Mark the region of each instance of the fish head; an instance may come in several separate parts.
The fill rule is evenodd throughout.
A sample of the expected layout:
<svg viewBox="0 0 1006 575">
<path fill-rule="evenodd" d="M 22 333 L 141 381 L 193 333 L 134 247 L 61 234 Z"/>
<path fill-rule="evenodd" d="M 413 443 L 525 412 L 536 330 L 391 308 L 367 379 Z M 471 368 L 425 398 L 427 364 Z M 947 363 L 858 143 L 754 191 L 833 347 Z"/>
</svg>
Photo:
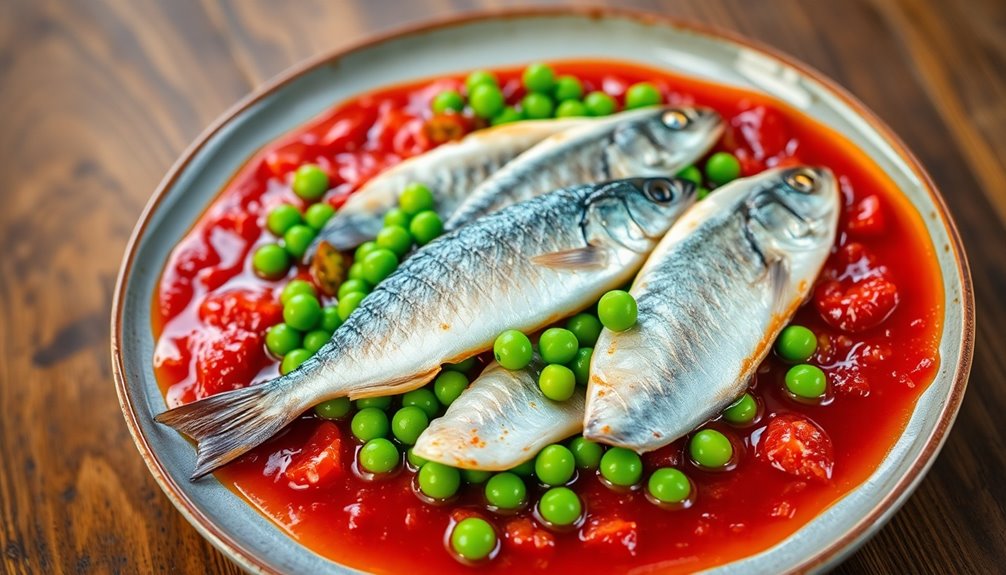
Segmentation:
<svg viewBox="0 0 1006 575">
<path fill-rule="evenodd" d="M 588 197 L 585 224 L 586 235 L 591 243 L 603 243 L 638 253 L 648 253 L 684 211 L 695 202 L 697 188 L 692 182 L 680 178 L 653 177 L 617 180 L 604 185 Z"/>
<path fill-rule="evenodd" d="M 673 175 L 694 161 L 711 148 L 724 132 L 725 124 L 721 116 L 710 108 L 695 106 L 665 106 L 644 111 L 632 121 L 623 122 L 614 132 L 616 160 L 625 175 L 667 174 Z"/>
</svg>

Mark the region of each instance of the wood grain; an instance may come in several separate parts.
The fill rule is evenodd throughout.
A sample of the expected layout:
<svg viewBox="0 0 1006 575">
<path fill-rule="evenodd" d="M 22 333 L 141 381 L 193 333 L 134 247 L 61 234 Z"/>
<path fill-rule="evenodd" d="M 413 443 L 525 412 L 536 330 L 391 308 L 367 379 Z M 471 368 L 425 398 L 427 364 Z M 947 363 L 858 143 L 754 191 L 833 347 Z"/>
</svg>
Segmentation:
<svg viewBox="0 0 1006 575">
<path fill-rule="evenodd" d="M 405 23 L 510 3 L 486 0 L 351 1 L 282 3 L 266 0 L 8 0 L 0 3 L 0 222 L 0 510 L 0 571 L 11 573 L 238 573 L 237 568 L 202 540 L 161 494 L 133 447 L 118 410 L 111 379 L 107 346 L 109 305 L 114 278 L 128 234 L 151 191 L 188 142 L 238 98 L 296 61 Z M 979 313 L 977 345 L 970 387 L 958 421 L 934 467 L 915 494 L 882 532 L 837 569 L 841 573 L 994 573 L 1006 566 L 1006 449 L 1001 418 L 1006 409 L 1006 260 L 1001 256 L 1006 237 L 1006 3 L 995 0 L 958 3 L 935 0 L 852 0 L 848 2 L 707 0 L 609 2 L 614 4 L 661 12 L 735 30 L 795 55 L 839 81 L 887 121 L 918 155 L 943 191 L 960 227 L 971 258 Z"/>
</svg>

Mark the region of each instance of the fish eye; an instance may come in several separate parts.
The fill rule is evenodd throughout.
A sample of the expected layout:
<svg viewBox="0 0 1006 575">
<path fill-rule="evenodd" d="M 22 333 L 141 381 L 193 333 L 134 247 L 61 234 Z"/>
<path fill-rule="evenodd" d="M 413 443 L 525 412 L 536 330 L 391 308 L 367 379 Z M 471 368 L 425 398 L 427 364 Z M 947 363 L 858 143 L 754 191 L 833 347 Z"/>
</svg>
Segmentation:
<svg viewBox="0 0 1006 575">
<path fill-rule="evenodd" d="M 691 121 L 690 117 L 682 109 L 672 109 L 664 113 L 662 117 L 662 121 L 667 128 L 678 130 L 683 129 L 689 125 Z"/>
<path fill-rule="evenodd" d="M 817 182 L 817 177 L 812 171 L 805 168 L 801 168 L 788 173 L 785 179 L 786 184 L 796 191 L 803 193 L 810 193 L 815 189 Z"/>
<path fill-rule="evenodd" d="M 647 198 L 654 202 L 663 203 L 669 202 L 675 198 L 675 185 L 673 181 L 666 179 L 653 179 L 647 180 L 643 187 L 643 191 Z"/>
</svg>

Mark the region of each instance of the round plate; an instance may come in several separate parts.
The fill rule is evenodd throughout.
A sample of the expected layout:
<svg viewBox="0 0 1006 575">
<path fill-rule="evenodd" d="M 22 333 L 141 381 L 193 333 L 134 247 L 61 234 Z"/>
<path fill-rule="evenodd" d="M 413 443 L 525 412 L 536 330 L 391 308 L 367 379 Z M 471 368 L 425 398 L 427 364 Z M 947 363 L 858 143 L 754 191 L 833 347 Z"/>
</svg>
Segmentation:
<svg viewBox="0 0 1006 575">
<path fill-rule="evenodd" d="M 958 235 L 942 199 L 925 172 L 899 139 L 858 101 L 813 70 L 771 50 L 737 37 L 654 16 L 614 10 L 562 10 L 507 12 L 456 19 L 394 33 L 315 60 L 290 71 L 238 104 L 197 140 L 170 171 L 150 201 L 133 234 L 120 271 L 112 315 L 112 357 L 119 400 L 129 429 L 151 472 L 178 510 L 215 546 L 251 572 L 344 573 L 356 572 L 319 556 L 294 541 L 212 477 L 194 484 L 186 479 L 194 465 L 195 449 L 177 433 L 153 422 L 153 415 L 165 409 L 152 368 L 151 302 L 160 272 L 171 250 L 240 165 L 260 147 L 340 101 L 385 85 L 477 68 L 509 66 L 536 60 L 603 58 L 630 61 L 769 94 L 842 133 L 876 161 L 921 214 L 938 258 L 945 297 L 945 317 L 939 352 L 943 361 L 933 383 L 921 396 L 906 429 L 880 467 L 865 482 L 790 537 L 766 551 L 714 569 L 716 573 L 769 573 L 822 570 L 842 559 L 881 526 L 909 496 L 939 451 L 961 403 L 970 366 L 973 343 L 973 298 L 967 262 Z"/>
</svg>

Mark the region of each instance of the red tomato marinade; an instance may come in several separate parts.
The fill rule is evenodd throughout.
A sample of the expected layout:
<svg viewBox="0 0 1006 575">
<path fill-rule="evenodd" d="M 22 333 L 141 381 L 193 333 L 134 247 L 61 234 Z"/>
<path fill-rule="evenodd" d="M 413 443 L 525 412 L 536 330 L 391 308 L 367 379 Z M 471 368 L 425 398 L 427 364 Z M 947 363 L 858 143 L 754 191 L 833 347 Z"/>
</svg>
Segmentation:
<svg viewBox="0 0 1006 575">
<path fill-rule="evenodd" d="M 718 565 L 765 550 L 787 537 L 865 480 L 874 471 L 903 430 L 919 395 L 931 383 L 938 366 L 938 341 L 943 315 L 940 275 L 920 217 L 879 169 L 844 138 L 768 97 L 624 63 L 581 61 L 555 63 L 556 72 L 578 75 L 587 90 L 603 89 L 622 103 L 626 86 L 642 80 L 656 84 L 670 103 L 698 103 L 716 108 L 730 125 L 718 149 L 735 153 L 746 176 L 768 167 L 800 163 L 829 166 L 839 178 L 844 204 L 837 243 L 811 298 L 793 320 L 818 334 L 818 351 L 810 362 L 823 368 L 830 378 L 825 400 L 815 404 L 798 402 L 785 391 L 782 380 L 788 366 L 773 353 L 764 361 L 752 385 L 761 413 L 752 424 L 738 428 L 718 419 L 706 425 L 724 431 L 735 444 L 736 464 L 730 471 L 704 472 L 688 460 L 685 439 L 644 457 L 647 474 L 658 466 L 674 465 L 685 471 L 697 488 L 692 507 L 667 511 L 649 502 L 641 489 L 616 493 L 592 474 L 579 473 L 572 486 L 584 502 L 587 519 L 577 528 L 560 534 L 546 530 L 528 510 L 505 517 L 487 511 L 478 485 L 466 487 L 450 503 L 435 507 L 418 499 L 412 488 L 414 473 L 403 464 L 397 474 L 376 482 L 359 478 L 354 462 L 359 445 L 345 420 L 329 423 L 309 412 L 276 437 L 218 472 L 215 476 L 298 541 L 320 554 L 356 568 L 383 573 L 464 573 L 475 569 L 456 560 L 444 542 L 453 522 L 474 514 L 491 521 L 501 540 L 495 556 L 476 567 L 487 572 L 591 573 L 596 571 L 683 572 Z M 263 329 L 282 320 L 278 293 L 284 282 L 260 280 L 252 271 L 249 254 L 254 247 L 271 239 L 263 221 L 268 210 L 282 202 L 305 206 L 290 190 L 290 173 L 303 162 L 315 162 L 328 172 L 333 186 L 326 199 L 337 209 L 356 188 L 386 167 L 473 128 L 470 120 L 431 115 L 429 100 L 443 88 L 463 89 L 463 75 L 387 88 L 341 104 L 257 153 L 234 177 L 173 252 L 155 295 L 153 328 L 158 341 L 155 364 L 169 407 L 277 376 L 277 364 L 263 346 Z M 521 98 L 520 69 L 497 71 L 509 104 Z M 303 267 L 287 275 L 307 277 Z M 532 502 L 542 490 L 530 487 Z"/>
</svg>

